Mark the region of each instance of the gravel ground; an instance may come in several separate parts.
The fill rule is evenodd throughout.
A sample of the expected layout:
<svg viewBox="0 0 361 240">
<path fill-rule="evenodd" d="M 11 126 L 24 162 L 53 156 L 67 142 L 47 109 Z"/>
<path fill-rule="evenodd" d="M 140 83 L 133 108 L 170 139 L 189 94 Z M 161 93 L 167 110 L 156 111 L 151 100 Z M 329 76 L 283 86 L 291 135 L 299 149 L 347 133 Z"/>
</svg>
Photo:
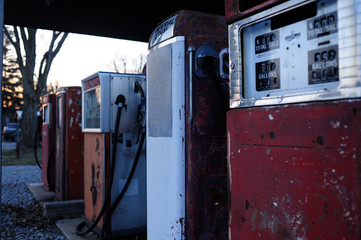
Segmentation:
<svg viewBox="0 0 361 240">
<path fill-rule="evenodd" d="M 21 239 L 52 240 L 66 240 L 66 237 L 64 237 L 56 226 L 54 220 L 50 220 L 43 218 L 43 212 L 42 208 L 38 202 L 33 196 L 26 184 L 29 183 L 41 182 L 41 170 L 36 166 L 2 166 L 2 175 L 1 218 L 1 239 L 8 240 L 12 239 L 17 240 Z"/>
</svg>

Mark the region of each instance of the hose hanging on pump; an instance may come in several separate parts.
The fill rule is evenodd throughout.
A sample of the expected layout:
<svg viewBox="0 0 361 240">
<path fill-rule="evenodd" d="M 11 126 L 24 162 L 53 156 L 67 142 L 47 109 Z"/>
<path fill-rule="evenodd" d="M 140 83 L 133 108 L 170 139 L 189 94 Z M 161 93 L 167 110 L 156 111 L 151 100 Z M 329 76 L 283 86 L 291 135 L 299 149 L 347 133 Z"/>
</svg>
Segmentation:
<svg viewBox="0 0 361 240">
<path fill-rule="evenodd" d="M 118 196 L 113 203 L 109 212 L 109 215 L 105 218 L 101 231 L 101 239 L 104 239 L 104 235 L 106 227 L 110 220 L 113 213 L 123 198 L 128 188 L 135 173 L 140 157 L 143 147 L 145 140 L 146 135 L 145 124 L 145 109 L 146 101 L 145 94 L 143 89 L 138 81 L 136 81 L 134 85 L 134 92 L 136 93 L 140 92 L 141 98 L 141 102 L 138 106 L 137 113 L 137 122 L 139 126 L 139 129 L 138 134 L 142 133 L 141 134 L 141 137 L 133 164 L 128 176 L 125 184 L 122 189 L 122 190 Z"/>
<path fill-rule="evenodd" d="M 108 215 L 107 216 L 104 221 L 101 231 L 101 239 L 103 240 L 104 238 L 105 229 L 110 220 L 113 213 L 119 204 L 123 197 L 130 184 L 136 169 L 141 153 L 145 139 L 146 133 L 145 128 L 144 128 L 137 151 L 132 167 L 125 184 L 123 187 L 121 192 L 116 199 L 112 205 Z"/>
<path fill-rule="evenodd" d="M 34 154 L 35 160 L 39 168 L 42 169 L 42 166 L 41 166 L 37 157 L 37 152 L 38 136 L 39 128 L 39 124 L 38 122 L 35 134 L 34 147 Z"/>
<path fill-rule="evenodd" d="M 136 81 L 134 85 L 134 92 L 136 93 L 140 92 L 141 99 L 141 103 L 138 106 L 137 111 L 137 115 L 136 120 L 138 124 L 138 128 L 137 137 L 136 143 L 138 143 L 140 138 L 140 133 L 141 135 L 142 130 L 145 126 L 145 112 L 146 100 L 144 91 L 142 87 L 138 81 Z"/>
<path fill-rule="evenodd" d="M 114 173 L 115 167 L 114 169 L 116 158 L 116 152 L 117 146 L 116 148 L 118 134 L 119 132 L 119 124 L 122 110 L 124 106 L 126 107 L 125 103 L 125 99 L 124 95 L 118 95 L 116 99 L 115 104 L 118 105 L 117 113 L 114 131 L 113 140 L 112 158 L 111 165 L 112 166 L 109 180 L 109 184 L 104 202 L 100 211 L 97 217 L 90 227 L 89 225 L 88 229 L 82 232 L 81 233 L 81 229 L 87 225 L 85 222 L 80 223 L 77 227 L 77 235 L 82 236 L 92 231 L 96 226 L 98 224 L 104 213 L 106 208 L 110 201 L 112 185 L 113 183 Z"/>
</svg>

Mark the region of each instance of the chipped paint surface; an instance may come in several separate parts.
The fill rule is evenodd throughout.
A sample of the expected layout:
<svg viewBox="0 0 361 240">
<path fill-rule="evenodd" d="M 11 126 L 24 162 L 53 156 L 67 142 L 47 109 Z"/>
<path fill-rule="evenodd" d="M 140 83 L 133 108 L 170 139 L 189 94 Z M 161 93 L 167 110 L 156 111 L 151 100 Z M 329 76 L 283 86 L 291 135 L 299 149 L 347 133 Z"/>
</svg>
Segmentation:
<svg viewBox="0 0 361 240">
<path fill-rule="evenodd" d="M 61 126 L 56 128 L 56 163 L 57 167 L 55 187 L 56 197 L 57 200 L 66 200 L 83 199 L 84 186 L 83 185 L 84 179 L 83 174 L 84 170 L 83 161 L 83 147 L 84 138 L 80 124 L 81 122 L 81 94 L 80 87 L 63 87 L 58 90 L 58 110 L 59 116 L 56 116 L 56 126 Z"/>
<path fill-rule="evenodd" d="M 103 204 L 105 189 L 102 187 L 107 184 L 109 169 L 104 169 L 104 162 L 108 167 L 110 162 L 109 155 L 107 154 L 104 160 L 104 151 L 109 152 L 110 148 L 110 135 L 108 134 L 84 133 L 84 144 L 85 149 L 84 154 L 84 159 L 87 159 L 84 162 L 84 196 L 85 212 L 85 216 L 88 220 L 93 221 L 95 220 L 99 213 Z M 103 221 L 102 217 L 97 226 L 101 228 Z"/>
<path fill-rule="evenodd" d="M 43 108 L 48 108 L 49 114 L 49 123 L 43 121 L 42 130 L 42 153 L 41 157 L 42 167 L 42 180 L 44 187 L 47 191 L 53 191 L 55 186 L 55 125 L 56 107 L 55 109 L 56 98 L 55 94 L 47 94 L 42 97 L 43 113 L 46 112 Z"/>
<path fill-rule="evenodd" d="M 229 222 L 229 233 L 230 239 L 298 239 L 302 240 L 325 239 L 361 239 L 361 184 L 359 178 L 361 167 L 361 140 L 361 100 L 353 101 L 338 101 L 330 102 L 288 105 L 284 106 L 243 109 L 236 109 L 228 112 L 227 121 L 229 144 L 228 148 L 229 180 L 231 192 Z M 270 115 L 274 118 L 270 122 Z"/>
</svg>

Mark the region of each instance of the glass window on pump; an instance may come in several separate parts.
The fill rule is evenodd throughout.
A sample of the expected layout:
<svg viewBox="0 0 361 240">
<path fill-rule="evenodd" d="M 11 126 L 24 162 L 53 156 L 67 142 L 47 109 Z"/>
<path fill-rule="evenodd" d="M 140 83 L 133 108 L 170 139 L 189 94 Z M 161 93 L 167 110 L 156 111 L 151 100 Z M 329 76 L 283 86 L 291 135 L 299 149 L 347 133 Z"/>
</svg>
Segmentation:
<svg viewBox="0 0 361 240">
<path fill-rule="evenodd" d="M 100 128 L 100 117 L 101 97 L 101 91 L 100 87 L 99 87 L 86 92 L 85 95 L 84 95 L 87 109 L 88 110 L 84 111 L 85 115 L 85 127 L 88 128 Z"/>
</svg>

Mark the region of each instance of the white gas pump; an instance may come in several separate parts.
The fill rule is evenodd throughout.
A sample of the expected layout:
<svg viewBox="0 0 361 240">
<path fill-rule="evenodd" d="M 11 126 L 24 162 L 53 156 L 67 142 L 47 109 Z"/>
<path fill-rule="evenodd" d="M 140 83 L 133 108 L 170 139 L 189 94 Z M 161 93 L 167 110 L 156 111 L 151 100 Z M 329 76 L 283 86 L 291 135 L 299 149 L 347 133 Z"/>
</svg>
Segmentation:
<svg viewBox="0 0 361 240">
<path fill-rule="evenodd" d="M 227 198 L 226 147 L 226 134 L 225 123 L 228 99 L 228 81 L 220 78 L 218 70 L 220 51 L 227 46 L 227 29 L 223 17 L 205 13 L 182 10 L 165 20 L 156 27 L 150 37 L 147 61 L 147 220 L 147 239 L 156 240 L 204 239 L 212 240 L 227 239 L 227 222 L 228 202 Z"/>
<path fill-rule="evenodd" d="M 145 130 L 145 75 L 137 74 L 126 74 L 99 72 L 82 81 L 83 103 L 83 112 L 84 152 L 84 173 L 85 216 L 88 222 L 95 222 L 95 231 L 107 237 L 121 236 L 145 232 L 146 226 L 146 190 L 145 167 L 145 146 L 144 142 Z M 109 197 L 111 199 L 110 206 L 107 202 Z M 111 192 L 107 191 L 111 185 Z"/>
</svg>

